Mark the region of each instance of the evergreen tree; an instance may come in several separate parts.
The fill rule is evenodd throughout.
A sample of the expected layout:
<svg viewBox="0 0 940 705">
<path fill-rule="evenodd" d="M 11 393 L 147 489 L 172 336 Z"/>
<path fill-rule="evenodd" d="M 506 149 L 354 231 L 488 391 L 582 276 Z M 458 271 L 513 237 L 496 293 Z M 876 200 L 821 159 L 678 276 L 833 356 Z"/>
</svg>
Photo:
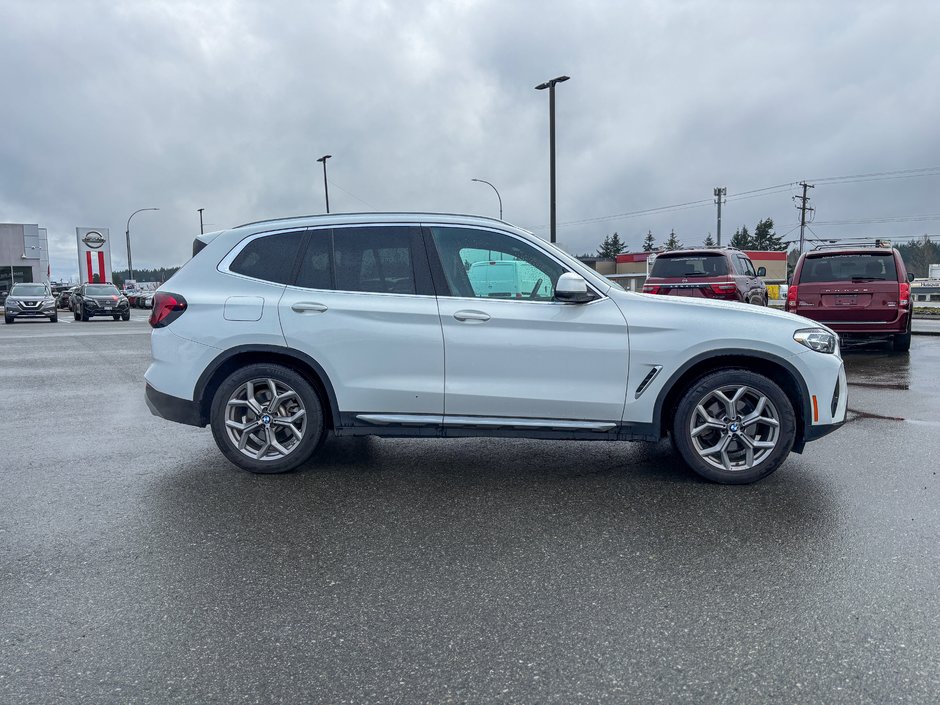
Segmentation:
<svg viewBox="0 0 940 705">
<path fill-rule="evenodd" d="M 768 217 L 757 224 L 754 234 L 750 244 L 750 249 L 766 251 L 778 251 L 785 250 L 787 246 L 782 243 L 782 238 L 774 232 L 774 227 L 773 220 Z"/>
<path fill-rule="evenodd" d="M 654 242 L 655 240 L 650 230 L 646 235 L 644 239 L 643 250 L 645 252 L 653 252 L 655 248 Z"/>
<path fill-rule="evenodd" d="M 619 254 L 623 253 L 627 247 L 621 240 L 618 233 L 616 231 L 614 234 L 606 237 L 597 252 L 598 257 L 609 259 L 614 259 Z"/>
<path fill-rule="evenodd" d="M 940 244 L 933 242 L 927 234 L 917 240 L 912 239 L 908 243 L 896 245 L 908 271 L 918 278 L 927 277 L 930 264 L 940 264 Z"/>
<path fill-rule="evenodd" d="M 715 247 L 715 242 L 710 232 L 709 232 L 706 237 L 704 241 L 703 246 L 707 248 Z"/>
<path fill-rule="evenodd" d="M 736 230 L 730 242 L 730 246 L 742 250 L 752 249 L 752 240 L 746 225 Z"/>
<path fill-rule="evenodd" d="M 666 250 L 675 250 L 680 249 L 684 246 L 679 241 L 673 228 L 664 246 Z"/>
</svg>

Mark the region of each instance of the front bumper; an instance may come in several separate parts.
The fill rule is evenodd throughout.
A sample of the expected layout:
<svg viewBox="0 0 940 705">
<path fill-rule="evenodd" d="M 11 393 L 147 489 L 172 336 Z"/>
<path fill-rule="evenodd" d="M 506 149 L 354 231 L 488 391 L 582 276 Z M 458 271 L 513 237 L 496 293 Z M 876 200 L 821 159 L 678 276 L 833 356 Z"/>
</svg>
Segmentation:
<svg viewBox="0 0 940 705">
<path fill-rule="evenodd" d="M 196 402 L 175 397 L 158 391 L 147 383 L 145 392 L 147 404 L 152 414 L 170 421 L 192 426 L 203 427 L 207 425 L 207 421 L 203 416 L 200 409 L 200 405 Z"/>
<path fill-rule="evenodd" d="M 52 318 L 57 316 L 57 310 L 54 306 L 40 309 L 28 309 L 5 307 L 5 316 L 12 318 Z"/>
</svg>

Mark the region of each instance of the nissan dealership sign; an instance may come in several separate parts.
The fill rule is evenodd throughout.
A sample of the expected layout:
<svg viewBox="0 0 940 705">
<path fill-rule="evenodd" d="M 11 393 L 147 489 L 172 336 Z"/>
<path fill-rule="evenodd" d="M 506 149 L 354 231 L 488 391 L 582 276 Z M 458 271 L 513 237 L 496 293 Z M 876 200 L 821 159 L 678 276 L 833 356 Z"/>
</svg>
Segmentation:
<svg viewBox="0 0 940 705">
<path fill-rule="evenodd" d="M 109 228 L 87 228 L 77 227 L 78 261 L 80 277 L 83 282 L 93 283 L 98 282 L 111 282 L 112 276 Z"/>
</svg>

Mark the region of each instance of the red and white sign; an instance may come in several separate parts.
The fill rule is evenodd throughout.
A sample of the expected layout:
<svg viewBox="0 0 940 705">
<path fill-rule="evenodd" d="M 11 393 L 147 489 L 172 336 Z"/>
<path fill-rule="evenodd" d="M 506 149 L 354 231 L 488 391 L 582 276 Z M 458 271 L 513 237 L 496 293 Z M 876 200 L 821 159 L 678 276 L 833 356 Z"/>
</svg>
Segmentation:
<svg viewBox="0 0 940 705">
<path fill-rule="evenodd" d="M 109 228 L 90 228 L 76 227 L 80 278 L 83 282 L 92 283 L 102 283 L 111 282 L 112 277 Z"/>
</svg>

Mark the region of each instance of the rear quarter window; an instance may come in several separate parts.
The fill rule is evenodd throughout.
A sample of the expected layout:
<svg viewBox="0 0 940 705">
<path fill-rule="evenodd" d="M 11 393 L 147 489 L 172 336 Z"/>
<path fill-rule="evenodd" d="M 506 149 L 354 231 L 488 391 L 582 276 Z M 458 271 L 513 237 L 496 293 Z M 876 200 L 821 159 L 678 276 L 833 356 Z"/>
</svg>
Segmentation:
<svg viewBox="0 0 940 705">
<path fill-rule="evenodd" d="M 297 257 L 303 234 L 302 232 L 292 232 L 260 237 L 248 243 L 235 258 L 229 267 L 231 272 L 266 281 L 283 284 L 288 284 Z"/>
</svg>

